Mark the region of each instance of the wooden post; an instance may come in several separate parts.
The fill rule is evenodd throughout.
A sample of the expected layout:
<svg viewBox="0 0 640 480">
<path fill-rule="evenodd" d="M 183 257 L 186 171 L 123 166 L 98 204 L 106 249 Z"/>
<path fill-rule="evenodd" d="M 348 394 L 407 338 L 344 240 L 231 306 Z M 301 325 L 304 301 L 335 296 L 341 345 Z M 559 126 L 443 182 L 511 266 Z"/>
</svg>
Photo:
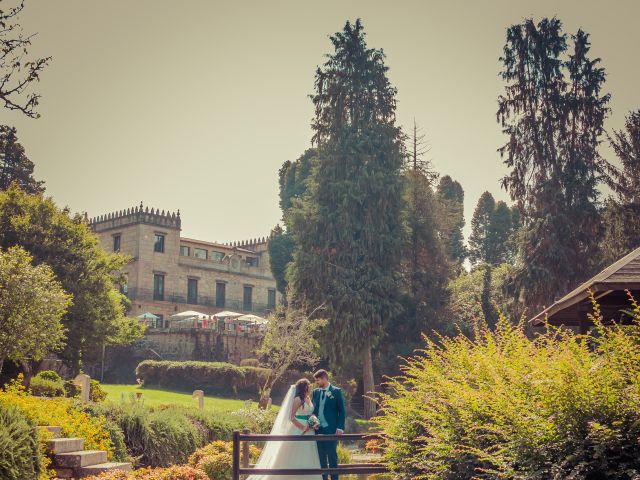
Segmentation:
<svg viewBox="0 0 640 480">
<path fill-rule="evenodd" d="M 242 443 L 242 467 L 245 468 L 249 468 L 250 459 L 249 456 L 249 443 L 245 441 L 245 442 Z M 250 434 L 250 430 L 245 428 L 246 429 L 243 429 L 242 433 L 246 435 Z"/>
<path fill-rule="evenodd" d="M 233 444 L 232 467 L 232 480 L 240 480 L 239 474 L 240 462 L 240 450 L 239 439 L 240 431 L 233 431 Z"/>
</svg>

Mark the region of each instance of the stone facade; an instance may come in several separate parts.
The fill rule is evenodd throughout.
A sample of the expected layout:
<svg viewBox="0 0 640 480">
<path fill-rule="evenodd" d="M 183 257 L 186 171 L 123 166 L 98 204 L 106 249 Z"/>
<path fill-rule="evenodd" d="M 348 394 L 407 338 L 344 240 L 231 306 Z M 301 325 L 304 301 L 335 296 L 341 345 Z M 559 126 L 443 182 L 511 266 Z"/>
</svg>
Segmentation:
<svg viewBox="0 0 640 480">
<path fill-rule="evenodd" d="M 159 316 L 160 320 L 153 328 L 171 328 L 171 315 L 187 310 L 195 310 L 209 315 L 225 310 L 266 315 L 281 299 L 271 272 L 266 238 L 228 244 L 220 244 L 181 237 L 181 221 L 179 212 L 171 213 L 141 206 L 97 217 L 90 221 L 90 225 L 107 251 L 118 251 L 131 257 L 132 261 L 125 267 L 127 282 L 122 288 L 132 302 L 131 316 L 149 312 Z"/>
</svg>

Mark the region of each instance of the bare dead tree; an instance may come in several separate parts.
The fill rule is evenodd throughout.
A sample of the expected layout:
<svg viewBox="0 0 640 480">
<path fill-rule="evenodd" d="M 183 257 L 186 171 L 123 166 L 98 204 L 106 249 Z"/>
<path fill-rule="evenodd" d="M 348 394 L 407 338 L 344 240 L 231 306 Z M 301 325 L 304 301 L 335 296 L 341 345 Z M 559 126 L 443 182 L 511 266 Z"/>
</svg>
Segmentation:
<svg viewBox="0 0 640 480">
<path fill-rule="evenodd" d="M 30 60 L 28 50 L 36 34 L 25 35 L 19 21 L 19 16 L 24 8 L 25 0 L 21 0 L 18 5 L 2 10 L 2 0 L 0 0 L 0 99 L 6 108 L 19 111 L 31 118 L 38 118 L 39 114 L 35 111 L 39 101 L 40 95 L 28 91 L 33 84 L 39 81 L 40 75 L 51 59 L 51 57 L 41 58 Z"/>
</svg>

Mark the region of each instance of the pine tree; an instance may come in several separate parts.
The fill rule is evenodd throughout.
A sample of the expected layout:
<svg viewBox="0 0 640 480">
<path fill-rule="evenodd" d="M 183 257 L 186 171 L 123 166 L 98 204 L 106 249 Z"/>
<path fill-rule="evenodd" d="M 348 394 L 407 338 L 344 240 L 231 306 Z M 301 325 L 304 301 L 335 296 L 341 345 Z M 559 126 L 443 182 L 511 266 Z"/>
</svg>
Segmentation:
<svg viewBox="0 0 640 480">
<path fill-rule="evenodd" d="M 447 285 L 452 270 L 445 246 L 440 236 L 440 205 L 436 198 L 433 186 L 438 177 L 431 167 L 431 163 L 422 156 L 429 151 L 424 142 L 424 136 L 420 134 L 415 121 L 413 131 L 407 146 L 408 155 L 404 174 L 405 226 L 406 231 L 402 267 L 404 282 L 409 295 L 409 305 L 405 313 L 406 318 L 401 325 L 395 324 L 391 327 L 395 335 L 395 340 L 408 345 L 414 345 L 412 340 L 420 338 L 421 333 L 430 334 L 434 329 L 442 334 L 445 327 L 442 323 L 439 312 L 447 300 Z"/>
<path fill-rule="evenodd" d="M 469 259 L 474 266 L 480 263 L 493 263 L 493 251 L 494 247 L 493 242 L 494 239 L 491 231 L 494 213 L 496 206 L 494 196 L 486 190 L 481 196 L 474 212 L 471 223 L 472 230 L 469 239 Z"/>
<path fill-rule="evenodd" d="M 459 182 L 453 180 L 448 174 L 441 178 L 436 191 L 437 197 L 440 204 L 439 210 L 442 217 L 440 222 L 441 228 L 441 236 L 445 244 L 447 253 L 452 261 L 460 267 L 467 256 L 467 252 L 464 242 L 463 228 L 465 223 L 464 218 L 464 192 Z"/>
<path fill-rule="evenodd" d="M 509 28 L 504 49 L 502 77 L 505 81 L 505 94 L 499 97 L 498 119 L 509 141 L 499 150 L 511 172 L 503 179 L 503 185 L 517 203 L 523 222 L 519 237 L 517 270 L 510 281 L 514 296 L 522 295 L 526 305 L 535 310 L 551 303 L 555 296 L 561 295 L 577 285 L 592 273 L 595 265 L 598 230 L 597 186 L 604 169 L 598 148 L 608 110 L 609 95 L 601 92 L 605 77 L 604 69 L 599 66 L 600 59 L 590 60 L 588 35 L 581 30 L 571 37 L 573 49 L 568 55 L 567 35 L 563 34 L 561 21 L 555 18 L 543 20 L 536 24 L 530 19 Z"/>
<path fill-rule="evenodd" d="M 330 37 L 335 50 L 316 72 L 314 102 L 313 139 L 318 149 L 318 162 L 308 183 L 309 192 L 299 208 L 292 209 L 292 230 L 296 243 L 290 281 L 296 296 L 311 306 L 324 305 L 328 324 L 322 335 L 323 350 L 335 366 L 342 367 L 362 360 L 364 391 L 374 391 L 372 352 L 383 332 L 383 322 L 392 320 L 400 310 L 398 299 L 398 280 L 402 242 L 402 181 L 403 148 L 401 130 L 395 125 L 396 89 L 389 83 L 383 50 L 367 48 L 362 23 L 358 20 L 354 23 L 347 22 L 343 30 Z M 373 401 L 365 401 L 365 415 L 370 416 L 376 412 Z"/>
<path fill-rule="evenodd" d="M 15 182 L 21 189 L 30 194 L 38 194 L 44 192 L 44 182 L 35 180 L 33 176 L 34 165 L 32 161 L 27 157 L 24 149 L 18 141 L 16 128 L 0 125 L 0 190 L 7 190 L 11 184 Z"/>
<path fill-rule="evenodd" d="M 604 256 L 603 263 L 608 264 L 614 262 L 635 248 L 640 247 L 640 110 L 629 113 L 626 119 L 624 130 L 614 131 L 609 141 L 621 164 L 621 169 L 610 167 L 610 184 L 616 196 L 608 200 L 604 214 L 604 235 L 602 246 Z"/>
</svg>

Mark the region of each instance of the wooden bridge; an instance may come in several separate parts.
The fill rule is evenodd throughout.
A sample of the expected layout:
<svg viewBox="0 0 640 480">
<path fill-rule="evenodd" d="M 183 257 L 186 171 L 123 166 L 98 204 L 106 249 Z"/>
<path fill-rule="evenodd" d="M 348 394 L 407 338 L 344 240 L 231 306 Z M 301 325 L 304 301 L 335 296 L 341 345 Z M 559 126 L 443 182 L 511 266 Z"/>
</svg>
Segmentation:
<svg viewBox="0 0 640 480">
<path fill-rule="evenodd" d="M 235 431 L 233 435 L 233 447 L 232 480 L 239 480 L 244 475 L 281 475 L 285 476 L 308 475 L 333 475 L 337 474 L 362 475 L 385 473 L 389 471 L 386 465 L 382 463 L 341 464 L 336 468 L 329 468 L 289 469 L 284 468 L 274 469 L 257 468 L 249 463 L 249 442 L 290 441 L 310 441 L 314 442 L 323 441 L 351 441 L 381 439 L 381 435 L 373 434 L 313 435 L 284 435 L 252 434 L 246 430 L 242 432 Z"/>
</svg>

